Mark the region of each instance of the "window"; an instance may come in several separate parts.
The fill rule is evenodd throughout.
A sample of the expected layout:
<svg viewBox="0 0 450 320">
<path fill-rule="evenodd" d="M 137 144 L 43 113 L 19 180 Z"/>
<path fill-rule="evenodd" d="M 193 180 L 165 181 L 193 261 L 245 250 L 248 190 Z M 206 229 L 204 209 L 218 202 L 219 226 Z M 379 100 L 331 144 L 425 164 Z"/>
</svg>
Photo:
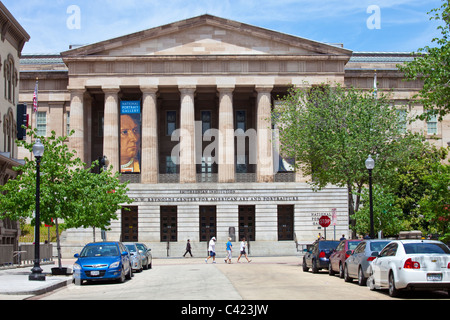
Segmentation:
<svg viewBox="0 0 450 320">
<path fill-rule="evenodd" d="M 70 134 L 70 112 L 66 112 L 66 136 L 69 136 Z"/>
<path fill-rule="evenodd" d="M 294 240 L 294 205 L 278 205 L 278 241 Z"/>
<path fill-rule="evenodd" d="M 427 122 L 427 134 L 431 135 L 432 134 L 436 134 L 438 133 L 437 126 L 437 116 L 435 115 L 431 115 Z"/>
<path fill-rule="evenodd" d="M 171 136 L 176 129 L 176 111 L 167 111 L 166 116 L 166 134 L 167 136 Z"/>
<path fill-rule="evenodd" d="M 37 135 L 40 136 L 46 136 L 47 134 L 47 125 L 46 116 L 46 112 L 37 112 Z"/>
<path fill-rule="evenodd" d="M 236 111 L 236 129 L 240 129 L 244 131 L 245 133 L 246 129 L 246 111 L 240 110 L 241 111 Z"/>
<path fill-rule="evenodd" d="M 211 129 L 211 111 L 201 111 L 202 130 L 202 132 L 203 136 L 207 130 Z"/>
<path fill-rule="evenodd" d="M 390 243 L 392 244 L 388 244 L 380 253 L 381 258 L 382 257 L 389 256 L 395 256 L 397 251 L 398 246 L 397 243 Z"/>
<path fill-rule="evenodd" d="M 407 112 L 408 111 L 400 109 L 402 110 L 397 110 L 397 115 L 399 120 L 400 128 L 400 129 L 402 133 L 406 133 L 407 127 Z"/>
<path fill-rule="evenodd" d="M 12 103 L 15 104 L 15 99 L 16 87 L 18 83 L 18 73 L 16 67 L 15 69 L 15 64 L 13 56 L 10 53 L 4 63 L 4 68 L 5 88 L 5 99 L 6 99 Z"/>
<path fill-rule="evenodd" d="M 176 174 L 177 172 L 176 158 L 171 156 L 166 156 L 166 173 L 169 174 Z"/>
</svg>

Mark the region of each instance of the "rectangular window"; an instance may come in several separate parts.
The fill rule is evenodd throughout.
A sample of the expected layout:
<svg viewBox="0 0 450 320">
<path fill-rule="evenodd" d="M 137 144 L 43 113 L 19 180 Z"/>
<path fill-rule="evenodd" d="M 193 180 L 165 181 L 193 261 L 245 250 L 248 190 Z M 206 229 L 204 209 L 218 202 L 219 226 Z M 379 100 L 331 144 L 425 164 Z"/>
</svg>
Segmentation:
<svg viewBox="0 0 450 320">
<path fill-rule="evenodd" d="M 70 134 L 70 112 L 66 112 L 66 136 L 69 136 Z"/>
<path fill-rule="evenodd" d="M 427 122 L 427 132 L 430 136 L 432 134 L 436 134 L 438 133 L 437 126 L 437 117 L 438 116 L 434 115 L 430 117 L 430 118 Z"/>
<path fill-rule="evenodd" d="M 242 129 L 245 133 L 246 129 L 246 111 L 242 110 L 238 111 L 236 111 L 236 129 Z"/>
<path fill-rule="evenodd" d="M 176 119 L 177 121 L 176 111 L 167 111 L 166 116 L 166 134 L 167 136 L 171 136 L 176 129 Z"/>
<path fill-rule="evenodd" d="M 401 128 L 402 129 L 400 129 L 402 133 L 406 133 L 407 127 L 407 111 L 405 110 L 397 110 L 397 113 Z"/>
<path fill-rule="evenodd" d="M 211 129 L 211 111 L 201 111 L 202 130 L 202 132 L 203 136 L 207 130 Z"/>
<path fill-rule="evenodd" d="M 171 156 L 166 156 L 166 173 L 169 174 L 176 174 L 177 172 L 176 158 L 175 158 Z"/>
<path fill-rule="evenodd" d="M 46 112 L 37 112 L 37 135 L 40 136 L 44 136 L 44 138 L 47 134 L 47 123 Z"/>
</svg>

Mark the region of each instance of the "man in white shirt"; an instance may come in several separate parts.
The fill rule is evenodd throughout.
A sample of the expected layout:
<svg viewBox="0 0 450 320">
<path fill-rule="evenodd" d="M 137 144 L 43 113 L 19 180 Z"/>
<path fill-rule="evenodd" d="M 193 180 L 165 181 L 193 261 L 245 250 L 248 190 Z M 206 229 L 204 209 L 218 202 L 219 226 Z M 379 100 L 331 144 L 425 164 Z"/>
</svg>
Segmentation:
<svg viewBox="0 0 450 320">
<path fill-rule="evenodd" d="M 216 238 L 214 237 L 212 237 L 209 243 L 209 245 L 208 249 L 209 255 L 207 259 L 205 259 L 206 264 L 211 257 L 213 259 L 213 263 L 217 263 L 215 261 L 216 252 L 215 254 L 215 244 Z"/>
</svg>

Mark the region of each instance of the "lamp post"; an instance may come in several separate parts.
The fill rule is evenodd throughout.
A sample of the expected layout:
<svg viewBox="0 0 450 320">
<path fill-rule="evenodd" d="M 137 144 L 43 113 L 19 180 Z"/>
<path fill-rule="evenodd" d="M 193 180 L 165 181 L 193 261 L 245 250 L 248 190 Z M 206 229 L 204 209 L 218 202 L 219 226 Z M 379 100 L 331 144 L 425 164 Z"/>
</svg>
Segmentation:
<svg viewBox="0 0 450 320">
<path fill-rule="evenodd" d="M 31 270 L 32 272 L 29 276 L 29 280 L 36 281 L 45 281 L 45 274 L 41 274 L 43 270 L 40 267 L 40 165 L 41 159 L 44 153 L 44 146 L 39 139 L 35 139 L 37 140 L 33 146 L 33 153 L 36 159 L 36 196 L 35 219 L 35 257 L 34 266 Z"/>
<path fill-rule="evenodd" d="M 372 158 L 370 154 L 365 162 L 366 168 L 368 169 L 369 173 L 369 189 L 370 209 L 370 238 L 373 239 L 375 238 L 374 226 L 373 209 L 372 185 L 372 169 L 373 171 L 375 165 L 375 161 Z"/>
</svg>

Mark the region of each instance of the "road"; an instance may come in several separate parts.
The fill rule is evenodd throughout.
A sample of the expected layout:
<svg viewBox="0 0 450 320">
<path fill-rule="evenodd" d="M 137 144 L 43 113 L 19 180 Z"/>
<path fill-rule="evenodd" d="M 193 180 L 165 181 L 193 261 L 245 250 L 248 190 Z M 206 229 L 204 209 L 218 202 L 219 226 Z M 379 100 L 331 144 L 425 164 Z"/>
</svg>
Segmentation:
<svg viewBox="0 0 450 320">
<path fill-rule="evenodd" d="M 216 265 L 210 262 L 206 265 L 204 258 L 154 259 L 153 264 L 153 269 L 135 273 L 133 279 L 121 284 L 113 282 L 77 285 L 72 284 L 64 288 L 36 299 L 49 300 L 179 300 L 199 301 L 220 300 L 358 300 L 391 300 L 386 291 L 370 291 L 368 287 L 361 287 L 354 283 L 347 283 L 336 276 L 329 276 L 327 271 L 322 271 L 316 274 L 309 272 L 303 272 L 300 265 L 300 257 L 253 257 L 251 263 L 247 263 L 244 258 L 239 264 L 233 259 L 234 264 L 225 264 L 223 259 L 218 259 Z M 450 299 L 446 293 L 414 293 L 413 299 Z"/>
</svg>

